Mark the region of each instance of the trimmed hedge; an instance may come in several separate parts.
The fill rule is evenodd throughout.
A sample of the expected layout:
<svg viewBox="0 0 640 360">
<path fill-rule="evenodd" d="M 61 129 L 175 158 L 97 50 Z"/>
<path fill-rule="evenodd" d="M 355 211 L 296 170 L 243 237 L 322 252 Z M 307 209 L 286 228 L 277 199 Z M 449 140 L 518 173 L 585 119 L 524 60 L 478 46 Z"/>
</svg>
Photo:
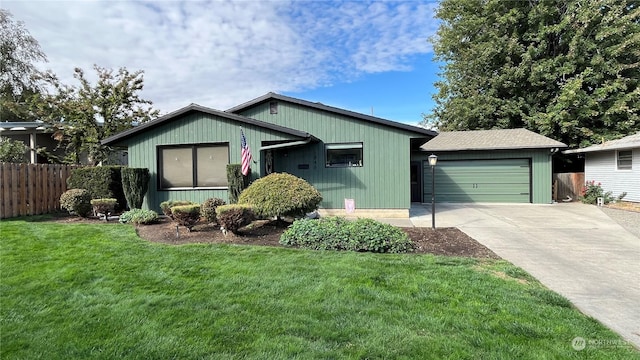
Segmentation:
<svg viewBox="0 0 640 360">
<path fill-rule="evenodd" d="M 106 198 L 102 199 L 93 199 L 89 202 L 92 205 L 94 214 L 98 214 L 99 213 L 104 214 L 106 218 L 109 213 L 113 212 L 117 204 L 117 200 L 113 198 Z"/>
<path fill-rule="evenodd" d="M 180 225 L 184 226 L 190 231 L 198 222 L 200 218 L 200 204 L 191 204 L 189 205 L 180 205 L 171 207 L 171 213 L 174 220 Z"/>
<path fill-rule="evenodd" d="M 246 187 L 246 178 L 242 175 L 241 168 L 241 164 L 228 164 L 226 168 L 227 172 L 228 186 L 228 198 L 230 204 L 236 204 L 241 193 Z"/>
<path fill-rule="evenodd" d="M 225 201 L 219 198 L 209 198 L 202 203 L 201 208 L 201 214 L 207 223 L 216 223 L 217 219 L 216 213 L 216 209 L 218 206 L 225 205 Z"/>
<path fill-rule="evenodd" d="M 286 216 L 297 217 L 303 217 L 308 213 L 317 209 L 322 199 L 321 193 L 305 180 L 286 173 L 273 173 L 255 181 L 246 189 L 241 194 L 238 201 L 239 204 L 248 204 L 252 206 L 256 215 L 263 218 L 272 217 L 282 217 Z"/>
<path fill-rule="evenodd" d="M 173 219 L 171 208 L 175 206 L 190 205 L 196 204 L 190 201 L 184 200 L 168 200 L 170 201 L 165 201 L 160 203 L 161 211 L 162 209 L 163 214 Z"/>
<path fill-rule="evenodd" d="M 150 177 L 149 169 L 145 168 L 135 168 L 123 167 L 121 173 L 123 190 L 129 209 L 138 209 L 142 207 L 144 198 L 148 190 Z"/>
<path fill-rule="evenodd" d="M 158 215 L 155 211 L 151 210 L 141 209 L 132 209 L 120 215 L 119 220 L 122 223 L 143 224 L 143 225 L 156 223 L 159 219 Z"/>
<path fill-rule="evenodd" d="M 216 208 L 217 218 L 218 223 L 226 230 L 235 234 L 241 228 L 249 224 L 256 219 L 251 206 L 249 205 L 229 204 L 231 205 L 221 205 Z"/>
<path fill-rule="evenodd" d="M 69 189 L 60 196 L 60 204 L 63 209 L 67 210 L 70 214 L 74 214 L 83 217 L 87 217 L 92 210 L 91 203 L 91 195 L 89 191 L 85 189 L 76 189 Z"/>
<path fill-rule="evenodd" d="M 316 220 L 310 219 L 297 220 L 281 235 L 280 244 L 318 250 L 346 250 L 362 252 L 391 253 L 413 252 L 413 244 L 407 234 L 398 228 L 391 225 L 381 223 L 371 219 L 358 219 L 352 222 L 341 217 L 328 217 Z"/>
<path fill-rule="evenodd" d="M 121 174 L 122 166 L 98 166 L 94 167 L 85 167 L 73 169 L 70 176 L 67 180 L 68 188 L 80 188 L 87 189 L 90 193 L 92 199 L 105 198 L 115 198 L 118 203 L 116 210 L 120 210 L 124 209 L 127 203 L 123 190 Z"/>
</svg>

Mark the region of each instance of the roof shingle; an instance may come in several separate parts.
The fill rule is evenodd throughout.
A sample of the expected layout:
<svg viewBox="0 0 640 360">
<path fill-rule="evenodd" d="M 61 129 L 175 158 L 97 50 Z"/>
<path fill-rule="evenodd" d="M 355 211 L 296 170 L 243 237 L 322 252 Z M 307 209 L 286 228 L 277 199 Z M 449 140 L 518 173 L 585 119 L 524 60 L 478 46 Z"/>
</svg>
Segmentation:
<svg viewBox="0 0 640 360">
<path fill-rule="evenodd" d="M 567 147 L 565 144 L 534 132 L 521 128 L 519 129 L 504 129 L 484 130 L 462 131 L 442 132 L 434 138 L 420 147 L 425 151 L 455 151 L 488 150 L 526 149 L 539 148 L 562 148 Z"/>
</svg>

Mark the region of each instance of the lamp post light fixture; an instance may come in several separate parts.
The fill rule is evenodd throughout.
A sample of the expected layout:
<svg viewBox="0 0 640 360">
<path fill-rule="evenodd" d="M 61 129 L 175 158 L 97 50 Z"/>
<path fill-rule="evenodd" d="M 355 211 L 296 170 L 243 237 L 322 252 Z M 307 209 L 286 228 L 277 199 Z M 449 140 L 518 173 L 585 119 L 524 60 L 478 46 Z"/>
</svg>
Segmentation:
<svg viewBox="0 0 640 360">
<path fill-rule="evenodd" d="M 431 154 L 428 158 L 429 165 L 431 166 L 432 189 L 431 204 L 432 202 L 432 229 L 435 229 L 435 168 L 437 161 L 437 156 L 433 154 Z"/>
</svg>

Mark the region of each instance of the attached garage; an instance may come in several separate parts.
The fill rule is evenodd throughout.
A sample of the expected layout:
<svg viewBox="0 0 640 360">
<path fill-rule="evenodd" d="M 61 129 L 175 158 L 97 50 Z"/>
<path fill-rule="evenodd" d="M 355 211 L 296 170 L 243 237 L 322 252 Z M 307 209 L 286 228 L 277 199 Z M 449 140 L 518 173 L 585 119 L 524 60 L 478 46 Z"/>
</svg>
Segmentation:
<svg viewBox="0 0 640 360">
<path fill-rule="evenodd" d="M 504 130 L 487 130 L 456 132 L 443 132 L 421 147 L 425 155 L 434 154 L 439 157 L 435 168 L 435 192 L 436 202 L 478 203 L 550 203 L 552 198 L 552 157 L 564 144 L 524 129 L 508 129 Z M 431 202 L 432 181 L 431 177 L 432 169 L 426 159 L 423 163 L 423 202 Z"/>
<path fill-rule="evenodd" d="M 436 193 L 436 202 L 462 202 L 466 203 L 483 202 L 531 203 L 531 172 L 530 159 L 500 159 L 498 160 L 442 160 L 437 163 L 436 172 L 436 182 L 438 189 Z M 424 192 L 427 199 L 431 199 L 431 168 L 426 160 L 424 164 L 425 186 Z"/>
</svg>

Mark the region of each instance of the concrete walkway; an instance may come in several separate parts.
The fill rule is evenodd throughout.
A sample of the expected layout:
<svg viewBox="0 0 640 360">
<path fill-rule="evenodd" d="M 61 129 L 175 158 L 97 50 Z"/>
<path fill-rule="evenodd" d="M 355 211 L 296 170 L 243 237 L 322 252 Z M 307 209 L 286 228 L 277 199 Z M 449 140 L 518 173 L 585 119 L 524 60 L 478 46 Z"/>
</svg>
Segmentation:
<svg viewBox="0 0 640 360">
<path fill-rule="evenodd" d="M 640 349 L 640 239 L 611 219 L 597 206 L 572 203 L 565 204 L 542 205 L 436 204 L 436 227 L 456 227 L 486 246 L 503 258 L 524 269 L 549 288 L 563 295 L 584 313 L 598 320 L 622 336 L 636 347 Z M 411 209 L 411 222 L 414 226 L 431 227 L 431 205 L 418 205 Z M 587 334 L 574 334 L 589 340 L 611 340 L 607 339 L 589 339 Z"/>
</svg>

